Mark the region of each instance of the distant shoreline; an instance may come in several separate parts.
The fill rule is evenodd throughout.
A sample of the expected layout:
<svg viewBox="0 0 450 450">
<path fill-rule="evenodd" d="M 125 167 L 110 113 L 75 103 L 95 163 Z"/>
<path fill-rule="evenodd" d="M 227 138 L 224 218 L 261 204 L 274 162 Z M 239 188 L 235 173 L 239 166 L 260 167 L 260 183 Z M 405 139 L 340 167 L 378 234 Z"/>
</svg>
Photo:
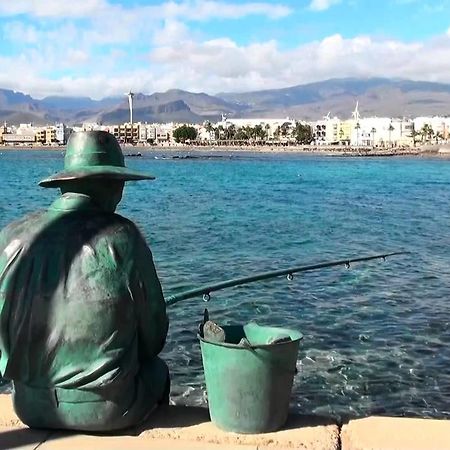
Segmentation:
<svg viewBox="0 0 450 450">
<path fill-rule="evenodd" d="M 268 154 L 292 154 L 315 155 L 343 157 L 397 157 L 408 156 L 429 157 L 450 158 L 450 151 L 441 153 L 438 146 L 421 147 L 411 148 L 407 147 L 387 149 L 371 148 L 361 147 L 361 148 L 330 146 L 310 146 L 298 145 L 280 146 L 268 145 L 228 146 L 214 145 L 202 146 L 176 145 L 167 145 L 147 146 L 138 145 L 134 146 L 123 146 L 122 148 L 125 156 L 139 156 L 140 153 L 151 152 L 155 151 L 173 153 L 179 152 L 188 153 L 192 152 L 202 154 L 213 152 L 235 152 L 256 154 L 261 153 Z M 36 145 L 34 146 L 0 146 L 0 153 L 4 151 L 35 151 L 46 150 L 64 152 L 66 146 L 57 146 Z"/>
</svg>

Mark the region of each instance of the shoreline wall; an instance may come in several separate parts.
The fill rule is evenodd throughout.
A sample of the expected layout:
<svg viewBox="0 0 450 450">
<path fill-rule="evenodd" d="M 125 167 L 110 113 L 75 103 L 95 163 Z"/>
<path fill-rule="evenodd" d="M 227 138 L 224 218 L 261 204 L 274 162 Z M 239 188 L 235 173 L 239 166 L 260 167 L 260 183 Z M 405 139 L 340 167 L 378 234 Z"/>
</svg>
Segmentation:
<svg viewBox="0 0 450 450">
<path fill-rule="evenodd" d="M 10 395 L 0 395 L 0 449 L 19 449 L 36 450 L 93 449 L 97 450 L 128 449 L 172 449 L 195 450 L 283 450 L 292 449 L 317 450 L 450 450 L 450 420 L 388 417 L 369 417 L 351 420 L 341 426 L 335 419 L 315 416 L 290 416 L 285 427 L 278 432 L 255 435 L 247 435 L 223 432 L 215 427 L 209 420 L 209 414 L 206 408 L 175 406 L 163 407 L 143 426 L 127 430 L 118 434 L 104 436 L 46 430 L 32 430 L 23 425 L 14 413 Z"/>
</svg>

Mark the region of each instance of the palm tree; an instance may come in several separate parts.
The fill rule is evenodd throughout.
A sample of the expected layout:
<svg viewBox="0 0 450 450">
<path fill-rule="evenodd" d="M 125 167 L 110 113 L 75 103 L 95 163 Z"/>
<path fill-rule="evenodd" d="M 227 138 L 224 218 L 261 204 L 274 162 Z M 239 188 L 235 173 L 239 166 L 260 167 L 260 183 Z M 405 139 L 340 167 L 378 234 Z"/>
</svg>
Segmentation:
<svg viewBox="0 0 450 450">
<path fill-rule="evenodd" d="M 355 127 L 357 134 L 356 146 L 358 147 L 359 145 L 359 136 L 360 124 L 361 123 L 357 122 Z"/>
<path fill-rule="evenodd" d="M 420 136 L 420 132 L 416 131 L 417 130 L 412 129 L 411 134 L 411 136 L 413 140 L 413 146 L 416 147 L 417 141 L 417 137 Z"/>
<path fill-rule="evenodd" d="M 216 140 L 221 140 L 223 139 L 224 127 L 221 125 L 219 125 L 215 130 L 215 134 Z"/>
<path fill-rule="evenodd" d="M 372 147 L 375 147 L 375 135 L 376 131 L 377 131 L 375 127 L 374 126 L 371 130 L 372 138 Z"/>
<path fill-rule="evenodd" d="M 211 140 L 211 136 L 215 131 L 215 130 L 210 121 L 206 121 L 204 125 L 205 129 L 207 132 L 209 136 L 208 140 Z"/>
<path fill-rule="evenodd" d="M 236 140 L 246 140 L 247 138 L 247 137 L 242 127 L 241 127 L 236 130 L 235 137 Z"/>
<path fill-rule="evenodd" d="M 432 139 L 432 138 L 434 134 L 433 128 L 428 124 L 424 124 L 420 132 L 420 135 L 421 133 L 423 139 L 427 142 Z"/>
<path fill-rule="evenodd" d="M 274 132 L 274 139 L 275 137 L 278 141 L 279 140 L 280 132 L 281 131 L 280 126 L 277 126 L 277 127 Z"/>
<path fill-rule="evenodd" d="M 248 139 L 253 140 L 255 139 L 255 129 L 253 127 L 249 126 L 245 126 L 244 129 L 248 137 Z"/>
<path fill-rule="evenodd" d="M 264 138 L 265 134 L 265 132 L 261 124 L 259 124 L 254 127 L 255 140 L 260 140 Z"/>
<path fill-rule="evenodd" d="M 392 143 L 391 134 L 394 129 L 394 128 L 392 124 L 391 122 L 388 128 L 389 136 L 389 146 L 392 147 Z"/>
<path fill-rule="evenodd" d="M 281 132 L 282 136 L 287 136 L 289 128 L 290 128 L 290 123 L 288 122 L 286 122 L 281 125 Z"/>
<path fill-rule="evenodd" d="M 235 124 L 231 123 L 225 130 L 225 134 L 226 140 L 233 140 L 235 137 L 236 133 L 236 129 Z"/>
<path fill-rule="evenodd" d="M 269 136 L 270 125 L 268 124 L 266 124 L 264 128 L 265 128 L 265 139 L 268 140 Z"/>
</svg>

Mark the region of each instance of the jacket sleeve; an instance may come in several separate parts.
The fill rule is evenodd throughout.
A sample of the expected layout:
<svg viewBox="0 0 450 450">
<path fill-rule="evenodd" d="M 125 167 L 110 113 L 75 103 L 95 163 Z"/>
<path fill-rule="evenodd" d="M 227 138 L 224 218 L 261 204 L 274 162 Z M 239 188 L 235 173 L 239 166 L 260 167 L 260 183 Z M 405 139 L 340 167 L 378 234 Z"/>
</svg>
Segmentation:
<svg viewBox="0 0 450 450">
<path fill-rule="evenodd" d="M 136 257 L 134 266 L 135 270 L 131 276 L 132 280 L 131 287 L 132 293 L 135 303 L 135 309 L 137 316 L 139 357 L 141 360 L 150 359 L 156 356 L 162 349 L 165 343 L 168 329 L 168 319 L 166 313 L 166 307 L 160 282 L 155 268 L 151 251 L 141 234 L 138 232 L 135 243 L 135 253 Z"/>
<path fill-rule="evenodd" d="M 6 352 L 9 331 L 8 326 L 8 316 L 6 302 L 6 296 L 4 284 L 7 282 L 4 280 L 7 264 L 7 258 L 4 252 L 4 238 L 2 230 L 0 230 L 0 377 L 5 375 L 5 371 L 8 358 L 7 350 Z"/>
</svg>

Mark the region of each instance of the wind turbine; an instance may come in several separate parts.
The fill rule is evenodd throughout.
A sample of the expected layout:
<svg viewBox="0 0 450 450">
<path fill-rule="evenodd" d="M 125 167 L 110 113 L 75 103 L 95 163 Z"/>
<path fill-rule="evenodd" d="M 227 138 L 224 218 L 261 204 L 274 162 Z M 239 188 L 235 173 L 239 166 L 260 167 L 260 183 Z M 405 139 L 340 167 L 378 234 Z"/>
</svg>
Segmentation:
<svg viewBox="0 0 450 450">
<path fill-rule="evenodd" d="M 358 102 L 357 100 L 355 109 L 352 113 L 352 118 L 358 122 L 360 120 L 359 105 L 359 100 Z"/>
<path fill-rule="evenodd" d="M 133 98 L 135 94 L 134 94 L 131 90 L 127 93 L 124 94 L 128 97 L 130 114 L 130 124 L 133 124 Z"/>
</svg>

